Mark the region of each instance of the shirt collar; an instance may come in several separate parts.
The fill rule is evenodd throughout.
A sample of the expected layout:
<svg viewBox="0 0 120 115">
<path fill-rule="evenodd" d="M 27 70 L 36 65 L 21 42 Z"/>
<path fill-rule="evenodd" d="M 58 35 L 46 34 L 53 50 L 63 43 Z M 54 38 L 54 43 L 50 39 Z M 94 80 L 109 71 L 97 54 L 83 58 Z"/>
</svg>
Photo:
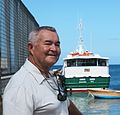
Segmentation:
<svg viewBox="0 0 120 115">
<path fill-rule="evenodd" d="M 26 58 L 25 64 L 22 66 L 25 67 L 28 72 L 32 74 L 32 76 L 36 79 L 39 84 L 41 84 L 45 78 L 43 76 L 37 67 L 33 64 L 27 59 Z"/>
</svg>

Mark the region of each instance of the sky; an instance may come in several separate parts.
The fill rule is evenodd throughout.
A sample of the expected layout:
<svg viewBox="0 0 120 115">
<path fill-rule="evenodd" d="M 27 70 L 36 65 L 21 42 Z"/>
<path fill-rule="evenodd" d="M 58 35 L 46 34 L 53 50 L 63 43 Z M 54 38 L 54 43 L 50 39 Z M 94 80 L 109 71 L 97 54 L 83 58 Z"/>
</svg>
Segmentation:
<svg viewBox="0 0 120 115">
<path fill-rule="evenodd" d="M 109 63 L 112 64 L 120 64 L 120 0 L 22 0 L 22 1 L 34 17 L 40 26 L 47 25 L 55 27 L 59 35 L 61 44 L 61 51 L 62 49 L 61 55 L 57 63 L 55 64 L 59 64 L 62 65 L 63 63 L 63 58 L 65 58 L 69 53 L 74 51 L 78 48 L 80 40 L 80 33 L 79 24 L 81 19 L 82 21 L 83 28 L 82 35 L 83 37 L 85 50 L 91 51 L 96 54 L 98 54 L 105 57 L 109 57 Z"/>
</svg>

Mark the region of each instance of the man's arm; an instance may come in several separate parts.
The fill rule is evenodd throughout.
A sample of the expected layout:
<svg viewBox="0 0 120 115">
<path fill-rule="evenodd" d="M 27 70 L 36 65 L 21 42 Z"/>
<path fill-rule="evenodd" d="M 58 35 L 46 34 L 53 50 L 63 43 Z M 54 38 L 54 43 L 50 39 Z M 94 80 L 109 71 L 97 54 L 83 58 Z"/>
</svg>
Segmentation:
<svg viewBox="0 0 120 115">
<path fill-rule="evenodd" d="M 70 99 L 70 104 L 68 109 L 69 111 L 69 115 L 82 115 L 82 114 L 77 108 L 71 100 Z"/>
</svg>

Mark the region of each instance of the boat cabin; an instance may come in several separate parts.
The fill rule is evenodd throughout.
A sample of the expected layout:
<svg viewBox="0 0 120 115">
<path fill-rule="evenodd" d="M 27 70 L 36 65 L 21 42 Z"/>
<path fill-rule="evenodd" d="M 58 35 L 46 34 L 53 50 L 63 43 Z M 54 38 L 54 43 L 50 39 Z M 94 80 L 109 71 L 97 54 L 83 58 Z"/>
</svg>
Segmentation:
<svg viewBox="0 0 120 115">
<path fill-rule="evenodd" d="M 110 78 L 109 71 L 109 66 L 108 61 L 110 60 L 106 57 L 102 57 L 97 55 L 95 56 L 96 55 L 92 56 L 75 56 L 71 57 L 69 56 L 66 58 L 64 58 L 63 72 L 65 79 L 65 83 L 66 89 L 69 88 L 67 89 L 80 88 L 104 88 L 104 89 L 109 87 Z"/>
</svg>

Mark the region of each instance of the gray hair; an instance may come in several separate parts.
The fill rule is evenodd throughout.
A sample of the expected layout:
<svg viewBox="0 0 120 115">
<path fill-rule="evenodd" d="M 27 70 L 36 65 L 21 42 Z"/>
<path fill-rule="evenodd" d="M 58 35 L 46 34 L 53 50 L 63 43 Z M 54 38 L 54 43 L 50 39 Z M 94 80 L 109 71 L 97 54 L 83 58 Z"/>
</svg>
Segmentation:
<svg viewBox="0 0 120 115">
<path fill-rule="evenodd" d="M 38 31 L 32 30 L 34 31 L 30 32 L 28 39 L 28 42 L 34 43 L 33 44 L 37 42 L 37 39 Z"/>
<path fill-rule="evenodd" d="M 37 36 L 40 31 L 43 30 L 48 30 L 54 32 L 58 33 L 57 32 L 56 29 L 54 27 L 48 26 L 42 26 L 36 29 L 31 32 L 30 32 L 29 36 L 28 41 L 34 44 L 37 42 L 38 38 Z M 57 33 L 58 39 L 59 37 Z"/>
</svg>

